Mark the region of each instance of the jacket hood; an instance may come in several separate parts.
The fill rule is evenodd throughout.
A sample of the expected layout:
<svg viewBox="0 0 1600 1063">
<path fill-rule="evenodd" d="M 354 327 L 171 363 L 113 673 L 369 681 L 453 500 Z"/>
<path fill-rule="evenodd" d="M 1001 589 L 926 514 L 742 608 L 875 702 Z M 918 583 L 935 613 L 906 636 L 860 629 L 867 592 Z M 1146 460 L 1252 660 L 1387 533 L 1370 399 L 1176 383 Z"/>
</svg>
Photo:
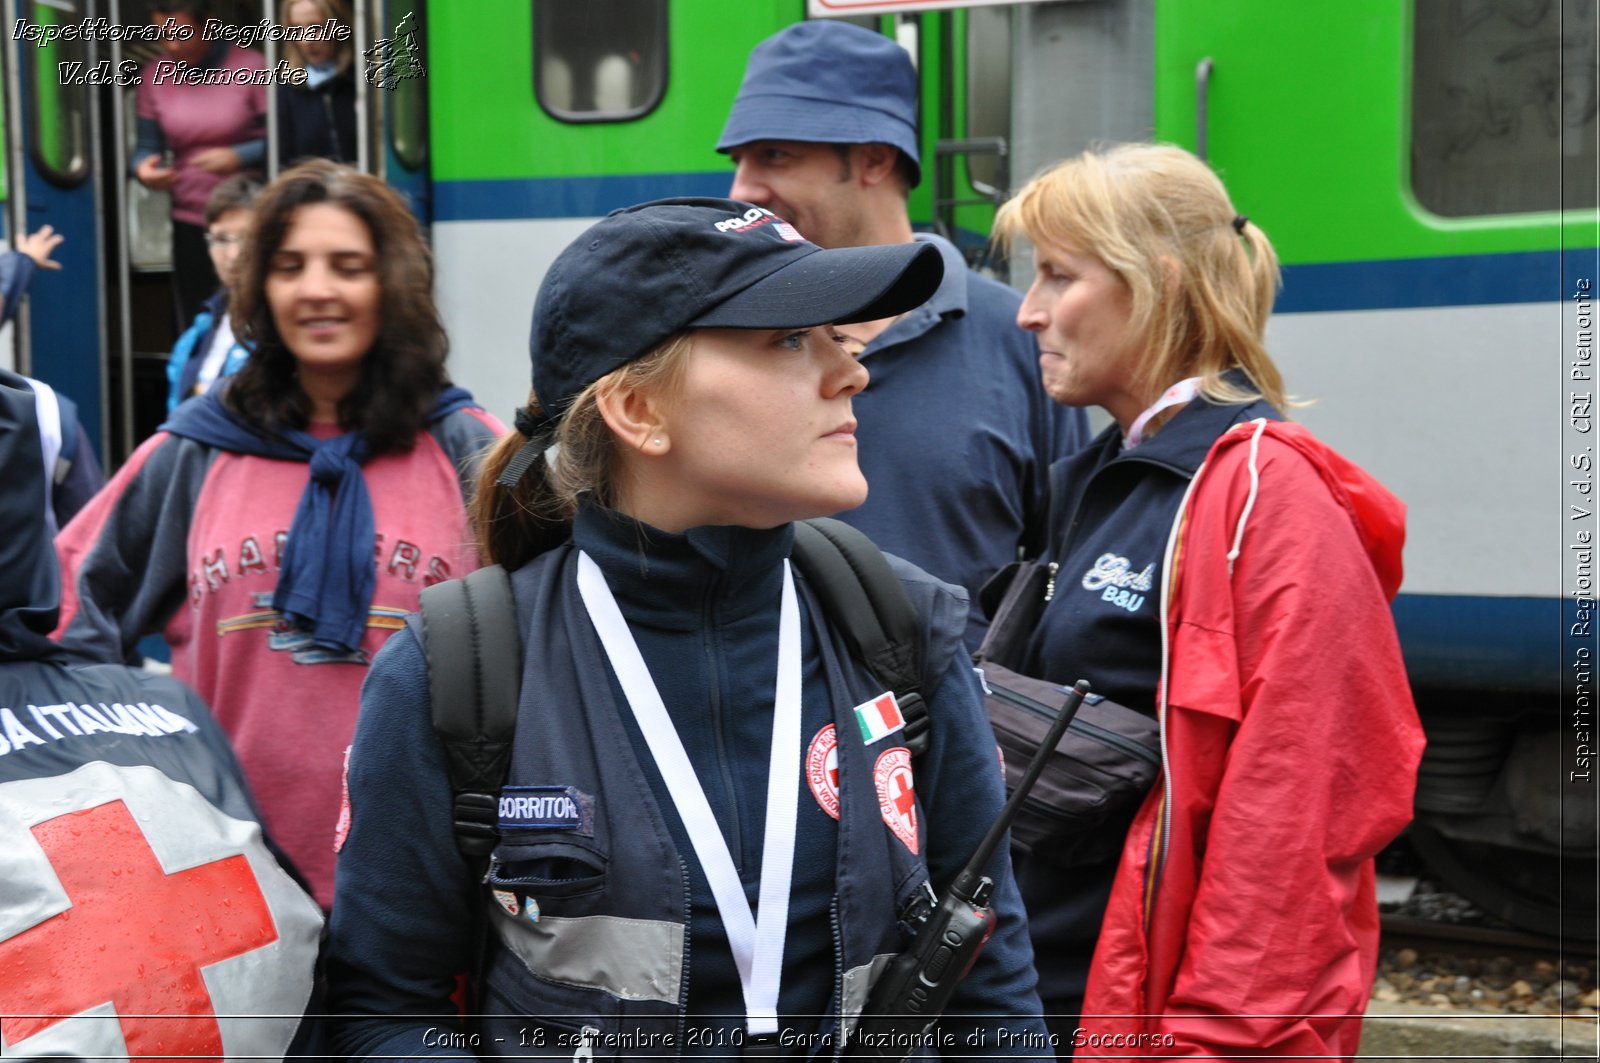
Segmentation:
<svg viewBox="0 0 1600 1063">
<path fill-rule="evenodd" d="M 48 504 L 42 446 L 34 392 L 26 378 L 0 369 L 0 511 L 0 581 L 0 662 L 39 659 L 59 652 L 47 636 L 57 623 L 60 595 L 60 577 L 46 516 Z"/>
<path fill-rule="evenodd" d="M 1292 447 L 1310 461 L 1335 499 L 1347 513 L 1371 562 L 1387 600 L 1393 601 L 1403 581 L 1403 550 L 1405 539 L 1405 504 L 1367 472 L 1319 440 L 1303 426 L 1289 422 L 1266 421 L 1263 432 L 1267 437 Z M 1257 430 L 1257 422 L 1244 422 L 1233 427 L 1219 438 L 1207 458 L 1207 465 L 1228 448 L 1249 445 Z"/>
</svg>

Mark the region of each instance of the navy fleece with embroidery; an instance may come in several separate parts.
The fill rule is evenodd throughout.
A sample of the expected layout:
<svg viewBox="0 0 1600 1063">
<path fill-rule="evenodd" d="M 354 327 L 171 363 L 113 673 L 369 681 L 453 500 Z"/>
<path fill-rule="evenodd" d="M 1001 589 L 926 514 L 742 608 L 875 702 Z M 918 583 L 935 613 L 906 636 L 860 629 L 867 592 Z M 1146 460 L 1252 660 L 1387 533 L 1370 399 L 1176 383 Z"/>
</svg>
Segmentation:
<svg viewBox="0 0 1600 1063">
<path fill-rule="evenodd" d="M 426 664 L 409 628 L 390 639 L 367 682 L 362 701 L 386 710 L 361 717 L 351 762 L 352 829 L 341 856 L 330 946 L 331 1009 L 357 1015 L 338 1031 L 339 1049 L 355 1058 L 419 1054 L 464 1055 L 446 1045 L 419 1046 L 420 1022 L 406 1030 L 385 1015 L 448 1015 L 454 973 L 471 965 L 472 908 L 481 896 L 456 852 L 442 752 L 430 728 Z M 719 822 L 752 905 L 759 876 L 777 650 L 777 590 L 792 531 L 703 528 L 672 536 L 587 508 L 580 512 L 574 539 L 604 570 Z M 1004 801 L 996 757 L 973 670 L 958 651 L 929 698 L 936 738 L 916 774 L 928 826 L 930 871 L 936 885 L 948 885 Z M 779 1006 L 786 1028 L 802 1033 L 838 1003 L 830 1000 L 837 972 L 830 910 L 835 889 L 836 825 L 801 778 L 793 881 Z M 988 869 L 1000 884 L 994 901 L 1002 923 L 951 1010 L 1029 1018 L 946 1019 L 958 1040 L 981 1028 L 989 1050 L 998 1055 L 1048 1055 L 1037 1047 L 997 1046 L 997 1026 L 1042 1038 L 1030 948 L 1008 856 L 1001 852 Z M 699 1028 L 741 1029 L 744 1007 L 734 964 L 707 880 L 634 721 L 621 714 L 690 877 L 688 1012 Z M 804 623 L 802 750 L 833 717 L 809 623 Z M 382 817 L 362 815 L 363 800 L 382 800 Z M 726 1055 L 727 1039 L 702 1050 Z"/>
<path fill-rule="evenodd" d="M 1232 424 L 1260 417 L 1280 419 L 1267 403 L 1220 405 L 1198 397 L 1172 418 L 1160 432 L 1130 450 L 1123 449 L 1119 427 L 1111 424 L 1083 452 L 1065 460 L 1054 481 L 1067 489 L 1052 504 L 1051 543 L 1046 558 L 1060 563 L 1055 591 L 1031 639 L 1021 671 L 1062 684 L 1086 677 L 1098 694 L 1153 716 L 1162 642 L 1159 625 L 1163 557 L 1174 516 L 1195 473 L 1216 439 Z M 1116 870 L 1121 833 L 1103 827 L 1107 848 L 1101 861 L 1062 866 L 1048 850 L 1016 856 L 1016 874 L 1024 896 L 1030 899 L 1030 931 L 1036 947 L 1041 993 L 1048 1014 L 1071 1016 L 1079 1010 L 1091 959 Z"/>
<path fill-rule="evenodd" d="M 944 259 L 944 279 L 930 301 L 902 316 L 868 345 L 860 357 L 873 379 L 854 401 L 860 466 L 871 488 L 865 504 L 836 516 L 867 534 L 880 547 L 967 591 L 971 605 L 966 636 L 969 650 L 976 650 L 989 623 L 976 603 L 979 591 L 996 571 L 1018 558 L 1020 547 L 1033 555 L 1046 522 L 1049 466 L 1083 446 L 1089 437 L 1084 411 L 1054 403 L 1040 386 L 1037 342 L 1014 323 L 1021 300 L 1016 291 L 967 269 L 959 251 L 945 239 L 924 232 L 916 238 L 937 247 Z"/>
</svg>

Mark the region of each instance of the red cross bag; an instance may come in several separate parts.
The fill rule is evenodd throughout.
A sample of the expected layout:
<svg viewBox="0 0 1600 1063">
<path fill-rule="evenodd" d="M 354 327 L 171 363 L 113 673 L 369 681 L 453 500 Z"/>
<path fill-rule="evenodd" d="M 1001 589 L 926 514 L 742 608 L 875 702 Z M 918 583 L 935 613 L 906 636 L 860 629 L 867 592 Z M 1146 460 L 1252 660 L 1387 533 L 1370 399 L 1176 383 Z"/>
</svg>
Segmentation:
<svg viewBox="0 0 1600 1063">
<path fill-rule="evenodd" d="M 322 916 L 316 904 L 276 861 L 246 800 L 231 756 L 220 756 L 187 717 L 146 703 L 29 705 L 0 702 L 0 1056 L 125 1060 L 158 1057 L 194 1060 L 283 1056 L 292 1043 L 310 996 Z"/>
</svg>

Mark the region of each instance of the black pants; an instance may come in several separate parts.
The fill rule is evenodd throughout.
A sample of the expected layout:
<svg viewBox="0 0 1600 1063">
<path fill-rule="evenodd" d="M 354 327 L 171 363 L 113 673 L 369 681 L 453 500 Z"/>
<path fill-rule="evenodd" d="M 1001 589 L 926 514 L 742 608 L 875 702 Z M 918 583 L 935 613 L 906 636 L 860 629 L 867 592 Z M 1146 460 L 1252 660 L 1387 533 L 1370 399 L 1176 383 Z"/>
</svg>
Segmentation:
<svg viewBox="0 0 1600 1063">
<path fill-rule="evenodd" d="M 216 291 L 220 283 L 214 268 L 205 239 L 205 228 L 173 219 L 172 226 L 173 285 L 178 332 L 185 330 L 201 310 L 205 300 Z"/>
</svg>

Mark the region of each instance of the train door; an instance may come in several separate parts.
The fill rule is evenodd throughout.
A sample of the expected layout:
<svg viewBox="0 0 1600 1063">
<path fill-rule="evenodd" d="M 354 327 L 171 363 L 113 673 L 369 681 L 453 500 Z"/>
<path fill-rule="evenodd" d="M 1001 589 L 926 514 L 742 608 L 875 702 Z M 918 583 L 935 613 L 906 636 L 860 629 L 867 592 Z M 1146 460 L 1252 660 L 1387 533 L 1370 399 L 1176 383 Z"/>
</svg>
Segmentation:
<svg viewBox="0 0 1600 1063">
<path fill-rule="evenodd" d="M 940 69 L 936 137 L 931 144 L 933 181 L 929 189 L 934 228 L 962 249 L 970 264 L 1007 280 L 1008 261 L 994 255 L 989 238 L 995 208 L 1006 196 L 1011 182 L 1011 161 L 1014 138 L 1012 124 L 1012 85 L 1014 8 L 1008 5 L 989 5 L 940 14 Z"/>
<path fill-rule="evenodd" d="M 1148 132 L 1148 88 L 1141 90 L 1137 80 L 1147 76 L 1148 60 L 1141 62 L 1137 51 L 1149 43 L 1122 23 L 1128 19 L 1119 9 L 1108 19 L 1105 5 L 1085 18 L 1073 5 L 1045 5 L 1044 11 L 1011 3 L 984 3 L 971 7 L 903 0 L 848 2 L 810 0 L 811 14 L 853 23 L 891 36 L 913 55 L 920 78 L 920 133 L 924 180 L 908 203 L 914 224 L 945 236 L 960 248 L 970 264 L 1005 281 L 1012 265 L 988 241 L 995 211 L 1017 176 L 1024 176 L 1053 154 L 1063 138 L 1062 122 L 1072 123 L 1074 108 L 1038 106 L 1031 93 L 1046 101 L 1059 98 L 1062 64 L 1054 59 L 1058 48 L 1094 53 L 1107 88 L 1082 122 L 1101 127 L 1109 120 L 1116 127 Z M 892 10 L 893 14 L 849 14 L 861 10 Z"/>
<path fill-rule="evenodd" d="M 357 79 L 359 121 L 362 131 L 362 168 L 381 177 L 407 199 L 425 232 L 433 218 L 432 187 L 429 172 L 427 6 L 420 0 L 365 0 L 357 6 L 357 21 L 364 31 L 358 58 L 362 76 Z"/>
<path fill-rule="evenodd" d="M 147 188 L 132 176 L 130 165 L 138 139 L 138 86 L 130 77 L 103 88 L 99 137 L 102 147 L 102 195 L 107 222 L 102 251 L 106 297 L 110 389 L 118 431 L 110 445 L 112 462 L 119 462 L 165 419 L 169 390 L 165 365 L 177 339 L 191 323 L 176 308 L 173 301 L 172 204 L 168 193 Z M 278 13 L 275 0 L 213 0 L 208 17 L 219 26 L 247 31 L 231 38 L 235 43 L 260 52 L 269 70 L 284 57 L 284 45 L 253 28 L 276 24 Z M 113 40 L 107 48 L 113 69 L 146 72 L 149 64 L 161 58 L 160 43 L 130 33 L 128 40 Z M 150 0 L 109 0 L 109 18 L 113 24 L 133 30 L 151 24 Z M 271 133 L 275 94 L 270 86 L 266 92 Z M 269 169 L 277 154 L 269 141 L 265 166 Z"/>
<path fill-rule="evenodd" d="M 86 426 L 109 468 L 118 463 L 165 418 L 168 392 L 165 367 L 176 339 L 187 326 L 172 301 L 171 201 L 167 193 L 146 188 L 132 176 L 129 165 L 138 138 L 137 77 L 161 55 L 159 42 L 149 37 L 151 0 L 2 0 L 7 33 L 2 57 L 6 89 L 6 230 L 14 237 L 48 222 L 67 237 L 55 256 L 62 270 L 37 272 L 17 315 L 11 364 L 56 386 L 79 402 Z M 391 92 L 379 92 L 357 77 L 362 106 L 359 163 L 405 190 L 427 220 L 424 86 L 402 78 Z M 290 48 L 266 28 L 279 25 L 281 0 L 212 0 L 205 33 L 260 51 L 275 86 Z M 351 28 L 362 50 L 406 30 L 404 0 L 357 0 Z M 276 91 L 269 85 L 267 170 L 276 171 Z"/>
<path fill-rule="evenodd" d="M 989 238 L 996 206 L 1004 199 L 1010 182 L 1013 139 L 1011 108 L 1014 13 L 1010 5 L 987 6 L 895 16 L 886 28 L 917 55 L 922 91 L 920 123 L 924 181 L 911 197 L 912 216 L 959 247 L 970 264 L 1005 281 L 1009 263 L 995 256 Z"/>
<path fill-rule="evenodd" d="M 6 114 L 6 230 L 13 240 L 48 223 L 68 238 L 52 256 L 60 270 L 38 270 L 15 315 L 13 364 L 20 372 L 37 377 L 75 400 L 90 438 L 103 451 L 114 419 L 105 354 L 105 302 L 99 280 L 100 218 L 95 179 L 100 162 L 97 140 L 98 102 L 91 81 L 104 46 L 79 34 L 62 33 L 101 13 L 96 0 L 4 0 L 4 54 Z"/>
</svg>

